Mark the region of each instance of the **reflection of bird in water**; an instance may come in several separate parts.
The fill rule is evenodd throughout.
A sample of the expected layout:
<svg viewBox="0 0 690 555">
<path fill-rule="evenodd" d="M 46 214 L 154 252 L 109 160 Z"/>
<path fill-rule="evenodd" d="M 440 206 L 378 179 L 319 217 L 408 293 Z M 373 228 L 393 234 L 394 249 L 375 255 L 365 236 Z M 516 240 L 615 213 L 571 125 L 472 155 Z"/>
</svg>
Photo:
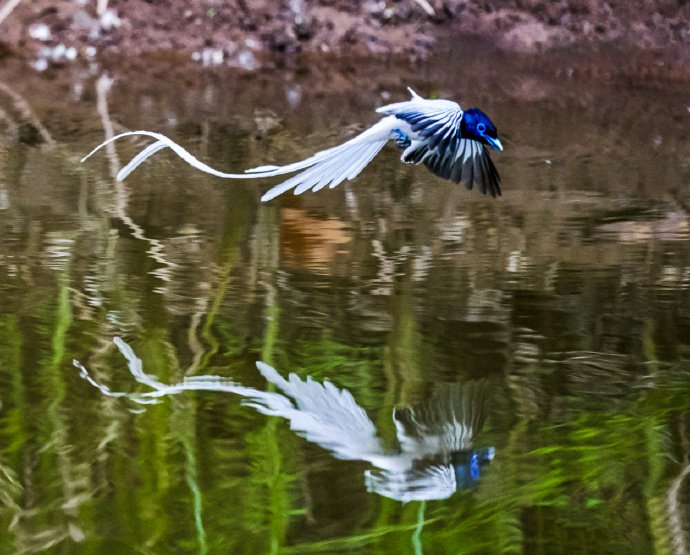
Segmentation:
<svg viewBox="0 0 690 555">
<path fill-rule="evenodd" d="M 484 424 L 488 384 L 485 380 L 445 385 L 443 390 L 416 407 L 394 409 L 393 416 L 399 448 L 393 451 L 384 449 L 371 420 L 347 390 L 338 388 L 328 381 L 322 383 L 290 374 L 287 380 L 269 365 L 257 361 L 257 367 L 265 379 L 277 387 L 282 393 L 258 390 L 215 376 L 188 377 L 178 384 L 166 385 L 143 371 L 142 362 L 124 341 L 115 337 L 115 344 L 128 361 L 130 371 L 137 381 L 153 390 L 143 393 L 114 392 L 94 379 L 80 362 L 73 361 L 83 377 L 107 396 L 124 397 L 141 404 L 150 404 L 165 396 L 200 390 L 232 393 L 243 397 L 243 404 L 254 408 L 263 414 L 282 417 L 290 422 L 291 429 L 306 439 L 328 450 L 338 459 L 368 461 L 377 469 L 365 472 L 365 481 L 368 489 L 381 495 L 402 501 L 449 498 L 457 489 L 472 486 L 479 477 L 481 465 L 493 459 L 494 448 L 472 450 L 472 440 Z"/>
<path fill-rule="evenodd" d="M 410 461 L 408 468 L 390 470 L 382 467 L 380 471 L 368 471 L 366 475 L 367 487 L 383 495 L 404 501 L 412 499 L 438 499 L 450 496 L 455 490 L 472 486 L 479 479 L 481 466 L 494 458 L 494 447 L 472 450 L 472 440 L 484 425 L 487 391 L 487 381 L 470 381 L 463 384 L 456 383 L 444 386 L 443 390 L 415 408 L 396 408 L 393 414 L 400 450 L 398 458 Z"/>
<path fill-rule="evenodd" d="M 373 423 L 347 390 L 339 389 L 327 381 L 320 383 L 307 378 L 305 382 L 292 373 L 287 381 L 271 367 L 262 363 L 256 365 L 266 379 L 278 387 L 284 394 L 260 392 L 243 402 L 265 414 L 279 416 L 289 420 L 291 428 L 306 439 L 327 449 L 340 459 L 369 461 L 376 469 L 365 472 L 365 481 L 368 489 L 384 496 L 402 501 L 448 498 L 458 489 L 472 486 L 480 476 L 480 467 L 494 457 L 494 448 L 472 450 L 472 440 L 483 426 L 487 393 L 487 381 L 475 381 L 445 386 L 441 392 L 414 408 L 395 409 L 393 415 L 399 447 L 397 451 L 387 451 L 382 446 Z"/>
<path fill-rule="evenodd" d="M 123 180 L 145 160 L 167 146 L 189 164 L 202 171 L 222 178 L 239 179 L 267 178 L 296 172 L 300 173 L 275 186 L 262 196 L 264 202 L 292 189 L 296 195 L 309 190 L 317 191 L 327 186 L 332 188 L 346 180 L 355 178 L 378 153 L 389 140 L 393 140 L 403 151 L 401 160 L 406 163 L 424 163 L 435 175 L 458 183 L 463 182 L 470 191 L 476 185 L 481 192 L 494 197 L 501 194 L 499 174 L 489 156 L 487 146 L 499 151 L 503 150 L 496 128 L 486 114 L 475 108 L 464 110 L 456 103 L 448 100 L 422 98 L 410 89 L 412 100 L 387 105 L 376 110 L 385 117 L 364 132 L 341 145 L 321 151 L 302 161 L 282 166 L 267 165 L 251 169 L 242 174 L 220 172 L 201 162 L 183 148 L 164 135 L 147 131 L 135 131 L 120 134 L 104 142 L 88 154 L 83 161 L 105 145 L 124 136 L 143 135 L 158 139 L 139 153 L 118 174 L 118 179 Z"/>
</svg>

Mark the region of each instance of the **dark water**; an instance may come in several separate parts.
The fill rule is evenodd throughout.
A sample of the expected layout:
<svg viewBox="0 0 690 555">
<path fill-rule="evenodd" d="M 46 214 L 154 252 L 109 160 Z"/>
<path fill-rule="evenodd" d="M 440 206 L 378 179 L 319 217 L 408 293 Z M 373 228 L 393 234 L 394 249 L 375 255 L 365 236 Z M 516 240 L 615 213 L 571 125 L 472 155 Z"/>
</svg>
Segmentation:
<svg viewBox="0 0 690 555">
<path fill-rule="evenodd" d="M 564 62 L 462 55 L 405 78 L 393 68 L 334 70 L 330 74 L 224 75 L 167 81 L 164 74 L 118 77 L 111 88 L 101 71 L 71 71 L 68 81 L 0 73 L 0 553 L 126 553 L 683 553 L 689 546 L 690 474 L 690 101 L 685 84 L 615 75 L 580 75 Z M 333 190 L 259 203 L 269 184 L 230 183 L 200 174 L 167 153 L 158 154 L 122 184 L 112 175 L 145 142 L 127 141 L 81 166 L 78 159 L 111 132 L 141 128 L 164 132 L 216 167 L 229 170 L 294 160 L 340 141 L 376 118 L 371 108 L 404 97 L 406 85 L 485 109 L 499 127 L 506 151 L 493 157 L 503 177 L 504 196 L 496 200 L 455 187 L 418 168 L 401 165 L 395 148 L 386 149 L 360 177 Z M 144 406 L 136 398 L 107 396 L 80 377 L 74 358 L 111 391 L 143 394 L 153 389 L 135 381 L 113 338 L 121 337 L 163 385 L 200 375 L 222 376 L 258 391 L 275 391 L 256 370 L 255 361 L 348 390 L 376 427 L 381 450 L 398 456 L 402 447 L 393 416 L 445 424 L 451 392 L 483 390 L 482 403 L 467 395 L 455 421 L 471 413 L 477 424 L 462 451 L 415 461 L 398 478 L 406 504 L 371 485 L 381 471 L 369 460 L 338 460 L 328 450 L 295 434 L 285 420 L 260 414 L 231 392 L 187 391 Z M 405 487 L 405 479 L 431 465 L 450 468 L 458 491 Z M 314 91 L 316 79 L 329 80 L 329 92 Z M 412 431 L 421 437 L 433 427 L 420 425 Z"/>
</svg>

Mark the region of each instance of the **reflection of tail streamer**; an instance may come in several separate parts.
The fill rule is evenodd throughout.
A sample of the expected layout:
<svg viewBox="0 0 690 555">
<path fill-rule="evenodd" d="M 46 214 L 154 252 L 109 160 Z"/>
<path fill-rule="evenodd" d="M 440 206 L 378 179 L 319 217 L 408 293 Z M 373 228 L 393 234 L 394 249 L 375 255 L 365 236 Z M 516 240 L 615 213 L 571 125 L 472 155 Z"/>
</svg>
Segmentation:
<svg viewBox="0 0 690 555">
<path fill-rule="evenodd" d="M 0 91 L 2 92 L 11 99 L 15 109 L 24 117 L 26 121 L 31 123 L 39 132 L 44 142 L 52 146 L 55 142 L 48 130 L 44 127 L 27 102 L 22 96 L 0 81 Z"/>
<path fill-rule="evenodd" d="M 673 480 L 669 489 L 667 497 L 667 505 L 669 517 L 669 525 L 674 552 L 678 555 L 683 555 L 688 553 L 679 500 L 679 493 L 683 482 L 690 472 L 690 463 L 688 451 L 689 446 L 685 427 L 682 418 L 685 415 L 681 415 L 680 433 L 684 450 L 683 463 L 683 468 L 679 475 Z"/>
<path fill-rule="evenodd" d="M 110 167 L 110 172 L 113 178 L 116 201 L 115 207 L 117 217 L 131 230 L 133 237 L 151 244 L 147 252 L 161 267 L 150 273 L 164 282 L 170 282 L 172 278 L 171 271 L 176 265 L 168 261 L 164 253 L 165 247 L 161 241 L 146 236 L 144 231 L 127 213 L 128 194 L 122 183 L 116 179 L 119 162 L 114 144 L 110 143 L 106 146 L 106 152 Z M 107 95 L 114 81 L 104 73 L 96 82 L 97 104 L 97 109 L 101 119 L 106 139 L 114 137 L 114 127 L 108 111 Z M 165 287 L 155 289 L 160 293 L 165 292 Z"/>
<path fill-rule="evenodd" d="M 203 316 L 206 312 L 208 303 L 207 299 L 201 298 L 196 298 L 198 310 L 192 314 L 190 325 L 187 333 L 188 345 L 193 355 L 192 361 L 189 366 L 185 369 L 185 375 L 190 375 L 195 373 L 200 366 L 205 350 L 203 345 L 199 339 L 197 332 Z"/>
</svg>

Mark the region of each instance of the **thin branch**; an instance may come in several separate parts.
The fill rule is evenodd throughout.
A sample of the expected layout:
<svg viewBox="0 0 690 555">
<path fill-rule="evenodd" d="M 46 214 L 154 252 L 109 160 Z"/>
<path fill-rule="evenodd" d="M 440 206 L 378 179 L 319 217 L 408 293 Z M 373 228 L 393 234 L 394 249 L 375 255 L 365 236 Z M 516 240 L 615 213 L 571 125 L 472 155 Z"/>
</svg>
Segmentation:
<svg viewBox="0 0 690 555">
<path fill-rule="evenodd" d="M 18 93 L 2 82 L 0 82 L 0 92 L 2 92 L 12 100 L 14 107 L 20 114 L 38 130 L 44 142 L 50 145 L 54 145 L 55 141 L 54 140 L 48 131 L 42 124 L 31 108 L 28 102 Z M 0 17 L 0 24 L 2 20 Z"/>
</svg>

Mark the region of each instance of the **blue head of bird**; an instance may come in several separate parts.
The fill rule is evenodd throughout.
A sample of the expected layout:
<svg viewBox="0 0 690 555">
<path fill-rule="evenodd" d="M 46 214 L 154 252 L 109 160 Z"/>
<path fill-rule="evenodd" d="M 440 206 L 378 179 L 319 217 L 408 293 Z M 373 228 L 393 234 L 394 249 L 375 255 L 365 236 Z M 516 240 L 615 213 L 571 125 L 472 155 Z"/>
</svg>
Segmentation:
<svg viewBox="0 0 690 555">
<path fill-rule="evenodd" d="M 456 488 L 460 489 L 473 487 L 479 479 L 481 474 L 481 467 L 492 461 L 495 455 L 495 449 L 491 447 L 475 450 L 454 452 L 451 457 L 456 479 Z"/>
<path fill-rule="evenodd" d="M 495 150 L 502 151 L 503 147 L 498 137 L 498 133 L 496 127 L 486 114 L 480 110 L 475 108 L 471 108 L 464 111 L 461 123 L 461 133 L 463 137 L 473 139 L 489 146 Z"/>
</svg>

